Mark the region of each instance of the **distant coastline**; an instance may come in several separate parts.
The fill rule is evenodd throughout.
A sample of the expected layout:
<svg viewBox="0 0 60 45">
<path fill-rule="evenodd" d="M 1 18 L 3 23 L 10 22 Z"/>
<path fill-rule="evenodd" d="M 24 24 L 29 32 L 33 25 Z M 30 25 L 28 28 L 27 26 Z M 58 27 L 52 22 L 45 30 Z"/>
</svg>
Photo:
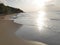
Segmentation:
<svg viewBox="0 0 60 45">
<path fill-rule="evenodd" d="M 23 13 L 23 10 L 17 8 L 9 7 L 11 6 L 6 6 L 2 3 L 0 3 L 0 17 L 2 13 L 3 14 L 10 14 L 19 13 Z"/>
</svg>

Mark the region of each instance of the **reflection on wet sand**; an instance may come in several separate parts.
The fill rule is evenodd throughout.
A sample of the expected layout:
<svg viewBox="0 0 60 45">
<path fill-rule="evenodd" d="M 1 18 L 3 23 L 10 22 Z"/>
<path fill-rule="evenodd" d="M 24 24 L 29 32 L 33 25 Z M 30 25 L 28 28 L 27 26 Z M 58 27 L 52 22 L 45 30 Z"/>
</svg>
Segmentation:
<svg viewBox="0 0 60 45">
<path fill-rule="evenodd" d="M 46 45 L 46 44 L 39 42 L 31 41 L 27 41 L 20 38 L 17 38 L 15 34 L 15 33 L 18 29 L 19 28 L 23 25 L 19 24 L 17 24 L 12 21 L 8 20 L 0 20 L 0 45 Z"/>
</svg>

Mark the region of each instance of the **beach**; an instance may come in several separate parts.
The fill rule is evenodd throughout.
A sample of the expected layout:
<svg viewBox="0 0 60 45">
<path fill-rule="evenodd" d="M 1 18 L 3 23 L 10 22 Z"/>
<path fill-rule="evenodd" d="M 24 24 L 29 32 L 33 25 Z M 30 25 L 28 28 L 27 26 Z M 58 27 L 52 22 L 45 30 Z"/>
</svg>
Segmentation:
<svg viewBox="0 0 60 45">
<path fill-rule="evenodd" d="M 12 14 L 4 16 L 1 17 L 0 15 L 0 45 L 45 45 L 40 43 L 42 42 L 45 43 L 48 45 L 60 45 L 60 8 L 58 4 L 54 5 L 56 4 L 51 4 L 53 5 L 49 4 L 47 6 L 46 4 L 44 8 L 43 6 L 39 11 L 35 12 L 34 11 L 32 12 L 28 12 L 29 10 L 28 11 L 24 13 Z M 17 5 L 16 5 L 16 6 L 20 7 Z M 19 3 L 20 5 L 20 2 Z"/>
<path fill-rule="evenodd" d="M 33 45 L 31 44 L 36 45 L 45 45 L 45 44 L 38 42 L 31 41 L 33 42 L 29 41 L 31 42 L 28 41 L 23 40 L 25 39 L 19 38 L 15 35 L 15 33 L 18 29 L 19 28 L 23 25 L 21 24 L 17 24 L 10 20 L 0 20 L 0 45 Z"/>
</svg>

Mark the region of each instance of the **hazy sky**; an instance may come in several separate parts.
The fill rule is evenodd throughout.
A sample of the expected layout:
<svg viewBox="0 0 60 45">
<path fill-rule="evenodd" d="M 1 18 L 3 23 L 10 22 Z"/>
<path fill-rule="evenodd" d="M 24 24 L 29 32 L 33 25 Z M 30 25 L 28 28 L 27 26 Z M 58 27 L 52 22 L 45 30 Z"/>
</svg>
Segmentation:
<svg viewBox="0 0 60 45">
<path fill-rule="evenodd" d="M 39 1 L 35 0 L 5 0 L 7 1 L 3 0 L 4 3 L 10 6 L 23 9 L 25 11 L 29 11 L 34 10 L 32 11 L 39 10 Z"/>
<path fill-rule="evenodd" d="M 27 12 L 39 10 L 39 9 L 41 6 L 42 2 L 46 1 L 44 0 L 0 0 L 0 1 L 5 3 L 5 4 L 13 7 L 20 8 L 25 11 Z M 60 3 L 57 2 L 60 2 L 60 0 L 54 0 L 57 5 L 60 5 Z"/>
</svg>

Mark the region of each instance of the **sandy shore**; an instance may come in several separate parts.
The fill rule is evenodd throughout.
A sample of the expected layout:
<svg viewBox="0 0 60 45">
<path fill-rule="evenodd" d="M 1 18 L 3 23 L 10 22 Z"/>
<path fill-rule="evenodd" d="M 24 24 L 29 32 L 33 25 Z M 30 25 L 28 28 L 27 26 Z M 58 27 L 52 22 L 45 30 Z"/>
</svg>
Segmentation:
<svg viewBox="0 0 60 45">
<path fill-rule="evenodd" d="M 22 26 L 20 23 L 20 25 L 13 22 L 14 21 L 8 20 L 0 20 L 0 45 L 46 45 L 40 42 L 28 41 L 26 41 L 22 39 L 17 38 L 14 33 L 14 32 L 18 31 L 16 30 Z"/>
<path fill-rule="evenodd" d="M 14 14 L 7 14 L 9 15 L 0 14 L 1 16 L 0 15 L 0 20 L 10 20 L 12 16 L 15 16 L 20 13 L 16 13 Z"/>
</svg>

